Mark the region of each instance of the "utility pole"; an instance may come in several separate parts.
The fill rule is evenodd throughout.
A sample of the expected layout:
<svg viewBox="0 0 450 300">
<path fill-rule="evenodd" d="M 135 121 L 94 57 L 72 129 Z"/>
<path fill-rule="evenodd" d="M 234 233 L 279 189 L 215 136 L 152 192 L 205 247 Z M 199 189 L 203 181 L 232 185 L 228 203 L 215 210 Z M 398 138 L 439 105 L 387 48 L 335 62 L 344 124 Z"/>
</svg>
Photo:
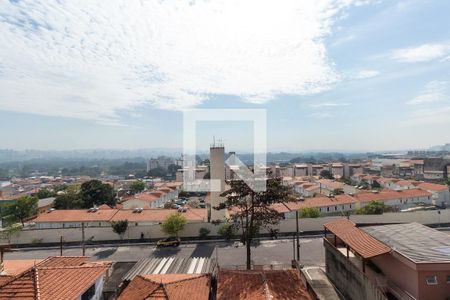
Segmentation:
<svg viewBox="0 0 450 300">
<path fill-rule="evenodd" d="M 296 248 L 295 235 L 293 235 L 293 245 L 292 243 L 293 247 L 293 260 L 295 260 L 296 249 L 294 248 Z"/>
<path fill-rule="evenodd" d="M 296 210 L 296 235 L 297 251 L 297 261 L 300 261 L 300 249 L 299 232 L 299 212 L 300 211 Z"/>
<path fill-rule="evenodd" d="M 63 236 L 60 236 L 60 256 L 63 256 Z"/>
<path fill-rule="evenodd" d="M 82 256 L 85 256 L 85 225 L 83 221 L 82 224 Z"/>
</svg>

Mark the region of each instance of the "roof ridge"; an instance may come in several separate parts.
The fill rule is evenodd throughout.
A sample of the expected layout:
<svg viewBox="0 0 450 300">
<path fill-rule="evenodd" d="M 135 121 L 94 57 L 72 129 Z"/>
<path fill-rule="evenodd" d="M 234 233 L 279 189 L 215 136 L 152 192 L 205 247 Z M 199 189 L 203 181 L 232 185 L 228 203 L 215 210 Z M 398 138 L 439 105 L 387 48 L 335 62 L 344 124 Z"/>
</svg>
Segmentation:
<svg viewBox="0 0 450 300">
<path fill-rule="evenodd" d="M 105 268 L 108 266 L 100 265 L 81 265 L 77 266 L 53 266 L 47 267 L 43 266 L 41 267 L 37 266 L 36 269 L 46 270 L 59 269 L 73 269 L 90 268 Z"/>
<path fill-rule="evenodd" d="M 36 299 L 40 300 L 40 293 L 39 278 L 38 269 L 35 265 L 33 268 L 35 274 L 34 278 L 36 279 L 33 282 L 35 289 Z"/>
<path fill-rule="evenodd" d="M 190 280 L 192 280 L 204 277 L 208 277 L 210 275 L 208 274 L 181 274 L 175 273 L 173 274 L 145 274 L 148 275 L 199 275 L 194 277 L 194 276 L 169 282 L 168 283 L 164 283 L 164 285 L 169 285 L 178 283 Z M 161 282 L 158 282 L 149 278 L 144 277 L 144 275 L 137 275 L 142 277 L 148 281 L 154 283 L 161 284 Z"/>
</svg>

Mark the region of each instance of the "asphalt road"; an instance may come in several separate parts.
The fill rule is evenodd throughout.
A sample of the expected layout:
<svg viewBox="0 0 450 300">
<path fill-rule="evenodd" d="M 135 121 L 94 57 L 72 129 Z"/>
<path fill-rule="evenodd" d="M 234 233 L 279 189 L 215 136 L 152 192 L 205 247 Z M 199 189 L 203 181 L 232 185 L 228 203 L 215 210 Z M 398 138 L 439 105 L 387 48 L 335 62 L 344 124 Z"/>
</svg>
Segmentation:
<svg viewBox="0 0 450 300">
<path fill-rule="evenodd" d="M 237 246 L 233 244 L 222 242 L 218 243 L 184 243 L 176 248 L 157 248 L 153 245 L 124 245 L 120 246 L 87 248 L 85 253 L 93 260 L 130 261 L 136 261 L 141 258 L 164 257 L 170 256 L 185 257 L 207 257 L 218 258 L 219 265 L 224 266 L 245 265 L 245 247 L 241 245 Z M 290 265 L 293 255 L 293 247 L 292 240 L 281 239 L 279 240 L 273 240 L 261 241 L 258 247 L 253 247 L 252 252 L 252 263 L 258 265 Z M 324 249 L 322 243 L 322 238 L 302 238 L 300 241 L 301 262 L 305 265 L 324 266 Z M 22 250 L 9 253 L 5 253 L 5 259 L 42 259 L 47 257 L 60 255 L 59 249 L 41 249 L 39 250 Z M 82 255 L 82 248 L 69 248 L 63 250 L 63 255 L 72 256 Z"/>
</svg>

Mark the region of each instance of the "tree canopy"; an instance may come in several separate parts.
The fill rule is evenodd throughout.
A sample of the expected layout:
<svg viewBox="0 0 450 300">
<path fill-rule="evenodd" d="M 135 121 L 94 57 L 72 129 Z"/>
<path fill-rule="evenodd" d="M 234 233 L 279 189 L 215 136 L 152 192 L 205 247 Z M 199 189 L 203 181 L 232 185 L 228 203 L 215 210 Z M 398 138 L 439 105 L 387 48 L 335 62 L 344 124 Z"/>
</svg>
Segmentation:
<svg viewBox="0 0 450 300">
<path fill-rule="evenodd" d="M 167 218 L 161 225 L 163 231 L 171 236 L 177 236 L 178 238 L 178 233 L 183 230 L 187 222 L 186 218 L 180 213 L 175 213 L 171 215 L 167 217 Z"/>
<path fill-rule="evenodd" d="M 35 197 L 27 196 L 23 196 L 19 198 L 18 198 L 16 202 L 13 207 L 13 214 L 24 226 L 24 221 L 28 218 L 29 218 L 35 215 L 37 211 L 38 205 L 38 199 Z"/>
<path fill-rule="evenodd" d="M 332 174 L 329 170 L 322 170 L 320 173 L 320 177 L 326 179 L 334 179 L 334 176 Z"/>
<path fill-rule="evenodd" d="M 139 193 L 145 190 L 146 185 L 144 184 L 146 183 L 141 180 L 137 180 L 133 182 L 132 182 L 130 186 L 130 189 L 133 194 Z"/>
<path fill-rule="evenodd" d="M 225 207 L 236 207 L 234 217 L 236 224 L 242 229 L 242 241 L 246 244 L 247 256 L 247 269 L 251 269 L 251 243 L 261 227 L 270 228 L 278 223 L 281 217 L 277 211 L 271 207 L 272 204 L 290 201 L 291 189 L 283 184 L 281 178 L 271 178 L 266 180 L 266 191 L 256 192 L 251 189 L 243 180 L 235 180 L 227 181 L 231 188 L 222 194 L 227 199 L 225 203 Z"/>
<path fill-rule="evenodd" d="M 128 227 L 128 220 L 120 220 L 116 221 L 112 221 L 111 224 L 111 225 L 113 232 L 114 232 L 119 235 L 121 240 L 122 240 L 125 233 Z"/>
<path fill-rule="evenodd" d="M 361 214 L 373 215 L 382 214 L 387 210 L 387 206 L 382 202 L 378 201 L 371 201 L 371 202 L 359 210 L 358 213 Z"/>
<path fill-rule="evenodd" d="M 302 218 L 316 218 L 320 217 L 320 209 L 315 207 L 310 207 L 308 208 L 304 208 L 300 210 L 300 214 Z"/>
<path fill-rule="evenodd" d="M 111 207 L 116 204 L 116 200 L 112 186 L 108 184 L 105 184 L 98 180 L 92 180 L 85 182 L 81 185 L 80 189 L 80 193 L 84 208 L 89 208 L 95 206 L 93 205 L 99 206 L 103 204 L 106 204 Z"/>
</svg>

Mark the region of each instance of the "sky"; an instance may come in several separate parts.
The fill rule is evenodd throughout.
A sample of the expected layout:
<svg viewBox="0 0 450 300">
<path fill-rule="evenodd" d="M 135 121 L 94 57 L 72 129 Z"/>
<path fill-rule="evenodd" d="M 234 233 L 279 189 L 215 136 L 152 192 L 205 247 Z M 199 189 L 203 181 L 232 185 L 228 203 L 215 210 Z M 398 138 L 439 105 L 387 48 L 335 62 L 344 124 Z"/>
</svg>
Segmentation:
<svg viewBox="0 0 450 300">
<path fill-rule="evenodd" d="M 369 151 L 419 149 L 450 142 L 450 1 L 432 0 L 325 0 L 309 1 L 287 0 L 192 0 L 188 1 L 116 0 L 65 1 L 7 0 L 0 2 L 0 148 L 61 150 L 103 148 L 135 149 L 148 148 L 181 148 L 183 144 L 183 114 L 193 109 L 263 109 L 266 113 L 267 150 L 272 151 Z M 253 149 L 254 131 L 250 121 L 210 121 L 199 122 L 195 136 L 198 149 L 207 149 L 214 138 L 224 140 L 227 150 L 246 151 Z"/>
</svg>

